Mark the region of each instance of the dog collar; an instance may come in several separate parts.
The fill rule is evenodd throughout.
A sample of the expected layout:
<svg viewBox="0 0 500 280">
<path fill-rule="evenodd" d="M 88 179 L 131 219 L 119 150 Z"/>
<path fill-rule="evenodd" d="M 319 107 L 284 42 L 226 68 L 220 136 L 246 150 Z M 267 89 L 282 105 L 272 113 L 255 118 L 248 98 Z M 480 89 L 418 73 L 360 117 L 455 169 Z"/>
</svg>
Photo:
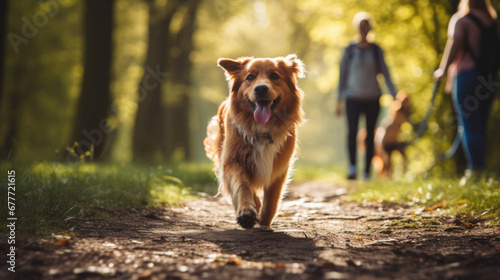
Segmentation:
<svg viewBox="0 0 500 280">
<path fill-rule="evenodd" d="M 266 137 L 269 142 L 269 144 L 273 144 L 274 143 L 271 133 L 266 133 L 268 134 L 264 134 L 263 137 Z"/>
<path fill-rule="evenodd" d="M 248 142 L 254 143 L 260 141 L 268 141 L 269 144 L 273 144 L 274 142 L 272 135 L 270 132 L 266 133 L 259 133 L 252 135 L 248 134 L 244 131 L 243 127 L 237 125 L 233 123 L 231 123 L 232 126 L 237 128 L 239 133 L 244 139 L 248 139 L 250 141 Z"/>
<path fill-rule="evenodd" d="M 269 144 L 273 144 L 274 142 L 273 138 L 271 133 L 258 133 L 254 135 L 250 136 L 250 135 L 247 136 L 253 138 L 257 141 L 256 142 L 260 140 L 263 141 L 268 141 Z"/>
</svg>

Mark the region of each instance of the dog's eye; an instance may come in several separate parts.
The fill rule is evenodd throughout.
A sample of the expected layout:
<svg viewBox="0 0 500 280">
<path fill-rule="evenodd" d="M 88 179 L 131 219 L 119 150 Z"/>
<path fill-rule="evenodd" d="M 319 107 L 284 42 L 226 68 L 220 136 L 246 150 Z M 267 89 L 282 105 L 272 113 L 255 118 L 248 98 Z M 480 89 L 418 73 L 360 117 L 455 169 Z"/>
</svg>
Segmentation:
<svg viewBox="0 0 500 280">
<path fill-rule="evenodd" d="M 271 79 L 275 80 L 279 79 L 279 75 L 275 73 L 272 73 L 270 76 Z"/>
<path fill-rule="evenodd" d="M 247 76 L 246 80 L 251 81 L 253 81 L 255 78 L 255 76 L 254 76 L 250 74 L 250 75 Z"/>
</svg>

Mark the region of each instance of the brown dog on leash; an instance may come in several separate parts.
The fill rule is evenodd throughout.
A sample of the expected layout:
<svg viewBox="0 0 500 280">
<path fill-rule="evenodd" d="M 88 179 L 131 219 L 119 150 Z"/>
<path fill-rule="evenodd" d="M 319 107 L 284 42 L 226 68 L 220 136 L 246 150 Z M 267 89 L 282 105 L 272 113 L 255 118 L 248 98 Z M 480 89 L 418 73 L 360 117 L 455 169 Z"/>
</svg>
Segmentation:
<svg viewBox="0 0 500 280">
<path fill-rule="evenodd" d="M 379 177 L 389 177 L 391 174 L 391 155 L 394 151 L 398 151 L 402 155 L 404 171 L 407 166 L 406 148 L 409 143 L 400 141 L 398 136 L 401 130 L 401 125 L 408 120 L 410 113 L 410 99 L 408 93 L 405 91 L 401 91 L 396 95 L 395 99 L 390 106 L 388 115 L 381 121 L 381 125 L 376 129 L 374 141 L 375 148 L 374 152 L 375 154 L 372 162 Z"/>
</svg>

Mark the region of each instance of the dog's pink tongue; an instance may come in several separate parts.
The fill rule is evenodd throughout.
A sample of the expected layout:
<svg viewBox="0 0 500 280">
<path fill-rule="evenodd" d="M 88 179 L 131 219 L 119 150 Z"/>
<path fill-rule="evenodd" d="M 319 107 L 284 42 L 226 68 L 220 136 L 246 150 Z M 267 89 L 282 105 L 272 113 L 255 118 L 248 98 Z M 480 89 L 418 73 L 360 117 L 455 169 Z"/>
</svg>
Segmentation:
<svg viewBox="0 0 500 280">
<path fill-rule="evenodd" d="M 262 124 L 264 124 L 268 122 L 271 114 L 271 110 L 269 107 L 269 102 L 257 102 L 256 105 L 257 107 L 255 111 L 254 112 L 254 117 L 257 123 Z"/>
</svg>

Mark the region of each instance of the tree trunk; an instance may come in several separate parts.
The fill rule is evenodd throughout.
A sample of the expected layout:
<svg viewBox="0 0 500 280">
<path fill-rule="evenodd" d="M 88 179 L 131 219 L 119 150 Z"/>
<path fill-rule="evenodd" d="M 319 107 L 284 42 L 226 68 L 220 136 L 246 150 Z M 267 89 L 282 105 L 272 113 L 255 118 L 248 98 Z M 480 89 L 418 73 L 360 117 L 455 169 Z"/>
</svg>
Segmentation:
<svg viewBox="0 0 500 280">
<path fill-rule="evenodd" d="M 189 0 L 187 3 L 187 10 L 183 20 L 182 26 L 175 38 L 175 45 L 172 47 L 176 50 L 170 53 L 175 55 L 171 58 L 170 68 L 172 75 L 171 79 L 172 87 L 175 91 L 167 94 L 171 95 L 175 95 L 167 105 L 167 138 L 166 145 L 167 155 L 170 160 L 191 159 L 190 138 L 190 127 L 189 123 L 190 111 L 191 74 L 192 64 L 190 59 L 190 55 L 194 48 L 193 36 L 195 29 L 196 14 L 200 3 L 200 0 Z"/>
<path fill-rule="evenodd" d="M 163 160 L 166 153 L 165 147 L 166 137 L 164 125 L 165 114 L 163 108 L 161 91 L 163 82 L 167 75 L 167 53 L 170 44 L 169 33 L 169 29 L 172 18 L 180 5 L 180 1 L 168 1 L 166 8 L 160 8 L 155 5 L 154 1 L 149 1 L 149 39 L 147 56 L 145 65 L 144 74 L 139 85 L 138 100 L 138 106 L 133 135 L 133 155 L 134 161 L 159 161 Z"/>
<path fill-rule="evenodd" d="M 22 148 L 17 142 L 19 131 L 20 109 L 21 105 L 21 101 L 23 93 L 16 89 L 10 94 L 8 99 L 9 105 L 6 125 L 7 131 L 4 137 L 2 145 L 0 149 L 0 161 L 5 160 L 11 160 L 14 156 L 17 150 L 22 150 Z M 16 74 L 18 74 L 14 76 L 18 79 L 18 82 L 21 82 L 18 77 L 22 77 L 22 73 L 23 71 L 21 66 L 17 65 L 12 71 Z"/>
<path fill-rule="evenodd" d="M 8 1 L 6 0 L 4 1 L 0 1 L 0 31 L 2 35 L 0 38 L 0 111 L 3 105 L 2 105 L 5 101 L 4 87 L 5 61 L 5 50 L 7 27 L 8 5 Z M 12 120 L 9 120 L 8 124 L 5 124 L 9 129 L 4 138 L 4 136 L 1 137 L 5 139 L 0 139 L 0 146 L 0 160 L 9 159 L 13 146 L 13 142 L 11 138 L 12 133 Z M 15 110 L 14 105 L 15 100 L 12 100 L 11 110 Z M 12 95 L 12 99 L 16 99 L 16 97 Z M 0 129 L 2 128 L 2 124 L 0 122 Z"/>
<path fill-rule="evenodd" d="M 0 108 L 3 103 L 4 93 L 4 85 L 5 63 L 5 50 L 7 29 L 8 13 L 8 0 L 0 1 L 0 31 L 2 35 L 0 38 Z"/>
<path fill-rule="evenodd" d="M 66 158 L 67 161 L 78 161 L 81 156 L 97 159 L 101 159 L 102 154 L 105 149 L 107 135 L 111 132 L 107 125 L 107 119 L 111 102 L 110 89 L 112 46 L 113 10 L 114 0 L 109 0 L 105 1 L 99 0 L 85 0 L 84 31 L 85 36 L 84 53 L 84 72 L 80 96 L 77 107 L 77 111 L 71 139 L 77 143 L 74 147 L 74 153 L 69 153 Z"/>
</svg>

